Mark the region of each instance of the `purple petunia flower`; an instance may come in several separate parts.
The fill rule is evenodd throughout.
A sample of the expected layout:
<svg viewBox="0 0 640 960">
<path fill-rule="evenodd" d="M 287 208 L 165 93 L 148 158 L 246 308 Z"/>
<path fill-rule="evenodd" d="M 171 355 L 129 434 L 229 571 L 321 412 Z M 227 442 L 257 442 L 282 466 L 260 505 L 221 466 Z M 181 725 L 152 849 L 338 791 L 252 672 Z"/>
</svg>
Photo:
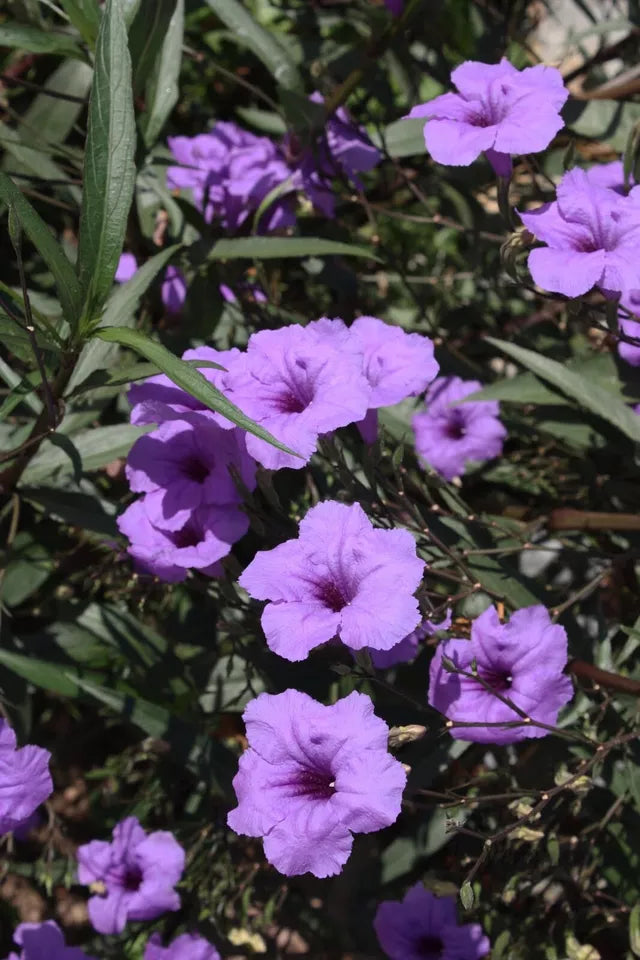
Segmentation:
<svg viewBox="0 0 640 960">
<path fill-rule="evenodd" d="M 379 904 L 374 921 L 374 928 L 381 947 L 390 960 L 479 960 L 490 952 L 490 943 L 479 924 L 458 924 L 454 897 L 437 897 L 418 883 L 409 889 L 402 901 L 385 901 Z"/>
<path fill-rule="evenodd" d="M 363 418 L 367 408 L 370 390 L 361 368 L 361 363 L 349 352 L 342 352 L 329 342 L 323 343 L 306 328 L 291 326 L 275 330 L 258 331 L 250 337 L 246 353 L 239 355 L 220 382 L 221 389 L 244 413 L 267 429 L 279 440 L 302 456 L 294 458 L 251 434 L 246 437 L 247 450 L 255 459 L 269 469 L 285 467 L 302 468 L 315 450 L 319 436 Z"/>
<path fill-rule="evenodd" d="M 416 437 L 416 450 L 422 459 L 448 481 L 464 473 L 466 462 L 493 459 L 501 454 L 506 431 L 498 418 L 499 406 L 498 401 L 481 401 L 462 404 L 458 402 L 483 387 L 479 381 L 464 381 L 455 376 L 436 378 L 427 392 L 425 412 L 414 415 L 412 424 Z"/>
<path fill-rule="evenodd" d="M 263 838 L 266 858 L 280 873 L 290 876 L 309 872 L 320 878 L 338 874 L 351 853 L 353 834 L 375 832 L 395 822 L 399 814 L 406 775 L 403 766 L 387 752 L 388 726 L 374 714 L 371 698 L 355 692 L 327 707 L 302 692 L 290 689 L 279 695 L 262 694 L 247 705 L 244 716 L 249 747 L 240 759 L 239 770 L 233 782 L 239 805 L 228 814 L 228 824 L 236 833 Z"/>
<path fill-rule="evenodd" d="M 269 600 L 261 620 L 269 647 L 279 655 L 294 661 L 304 659 L 313 648 L 336 637 L 353 650 L 364 649 L 389 650 L 417 626 L 420 620 L 418 604 L 413 594 L 420 583 L 425 564 L 416 554 L 415 542 L 409 531 L 375 529 L 359 504 L 347 505 L 333 501 L 325 501 L 310 509 L 300 524 L 298 539 L 287 541 L 268 551 L 259 551 L 238 580 L 254 599 Z"/>
<path fill-rule="evenodd" d="M 167 183 L 170 189 L 192 189 L 195 204 L 202 211 L 207 222 L 218 219 L 228 231 L 234 232 L 255 212 L 268 194 L 291 177 L 291 172 L 277 145 L 267 137 L 257 136 L 230 122 L 217 122 L 210 132 L 193 137 L 173 137 L 168 139 L 169 147 L 179 165 L 167 169 Z M 294 224 L 293 198 L 286 196 L 271 203 L 261 222 L 262 231 L 269 231 L 290 226 Z"/>
<path fill-rule="evenodd" d="M 136 257 L 130 253 L 124 253 L 120 256 L 114 279 L 116 283 L 125 283 L 131 279 L 136 273 L 138 269 L 138 265 Z"/>
<path fill-rule="evenodd" d="M 430 666 L 429 704 L 453 722 L 452 735 L 459 739 L 479 742 L 504 744 L 547 735 L 545 729 L 519 722 L 517 713 L 474 678 L 466 678 L 445 669 L 442 658 L 446 658 L 460 669 L 471 674 L 474 660 L 478 675 L 496 691 L 507 698 L 534 720 L 551 725 L 555 724 L 559 710 L 571 699 L 573 692 L 571 681 L 563 672 L 567 662 L 567 637 L 564 628 L 552 622 L 545 606 L 536 605 L 515 611 L 507 624 L 501 624 L 495 609 L 491 607 L 473 621 L 471 629 L 471 640 L 455 639 L 446 640 L 439 645 Z M 508 724 L 515 722 L 519 725 L 511 727 L 491 726 L 455 727 L 456 723 Z"/>
<path fill-rule="evenodd" d="M 640 366 L 640 345 L 618 340 L 618 353 L 621 358 L 632 366 Z M 628 337 L 633 337 L 640 340 L 640 322 L 618 313 L 619 330 Z M 621 305 L 636 316 L 640 316 L 640 290 L 631 290 Z"/>
<path fill-rule="evenodd" d="M 624 168 L 622 161 L 615 161 L 603 164 L 595 164 L 585 171 L 588 180 L 593 186 L 610 189 L 621 195 L 626 195 L 627 191 L 625 187 Z M 630 178 L 630 187 L 634 186 L 635 182 L 632 175 Z"/>
<path fill-rule="evenodd" d="M 79 883 L 87 885 L 98 883 L 104 886 L 106 893 L 90 897 L 88 904 L 89 916 L 94 929 L 103 934 L 122 933 L 128 921 L 152 920 L 167 911 L 174 911 L 180 908 L 180 896 L 173 888 L 180 881 L 185 865 L 185 852 L 169 831 L 157 831 L 147 835 L 136 817 L 128 817 L 114 827 L 112 843 L 95 840 L 79 847 L 77 853 Z"/>
<path fill-rule="evenodd" d="M 0 782 L 2 786 L 0 797 L 0 836 L 19 828 L 52 793 L 53 785 L 49 769 L 50 752 L 34 745 L 27 745 L 18 749 L 15 732 L 4 719 L 0 719 Z"/>
<path fill-rule="evenodd" d="M 222 575 L 221 559 L 229 554 L 231 547 L 248 531 L 249 523 L 248 516 L 235 505 L 205 506 L 194 510 L 182 527 L 176 530 L 164 529 L 165 517 L 158 511 L 158 501 L 145 496 L 132 504 L 117 520 L 119 531 L 130 540 L 128 551 L 141 572 L 154 575 L 167 582 L 178 582 L 184 580 L 190 569 L 195 569 L 208 576 L 214 577 Z"/>
<path fill-rule="evenodd" d="M 57 924 L 50 920 L 40 923 L 21 923 L 14 932 L 14 940 L 22 949 L 20 954 L 12 952 L 5 960 L 93 960 L 79 948 L 67 946 L 62 932 Z"/>
<path fill-rule="evenodd" d="M 211 419 L 220 426 L 226 429 L 234 429 L 234 424 L 226 418 L 204 407 L 201 402 L 183 390 L 162 373 L 151 377 L 139 384 L 133 384 L 128 391 L 128 399 L 132 407 L 130 418 L 132 424 L 143 425 L 174 419 L 183 419 L 185 414 L 196 412 Z M 204 346 L 188 350 L 181 357 L 185 360 L 199 360 L 215 363 L 226 369 L 222 370 L 212 367 L 199 367 L 199 372 L 216 387 L 220 388 L 224 374 L 241 354 L 237 347 L 227 351 L 218 351 L 209 347 Z"/>
<path fill-rule="evenodd" d="M 148 940 L 145 950 L 143 960 L 221 960 L 220 954 L 214 946 L 199 935 L 187 933 L 177 937 L 167 948 L 163 947 L 160 935 L 156 933 Z"/>
<path fill-rule="evenodd" d="M 230 467 L 237 471 L 244 485 L 250 489 L 255 489 L 255 464 L 246 451 L 244 435 L 239 429 L 224 430 L 211 419 L 194 413 L 187 419 L 166 421 L 155 430 L 139 438 L 128 455 L 126 473 L 132 491 L 147 494 L 145 510 L 154 516 L 154 522 L 164 530 L 178 530 L 184 527 L 193 511 L 205 507 L 240 503 L 241 497 L 230 474 Z"/>
<path fill-rule="evenodd" d="M 428 637 L 432 636 L 438 632 L 450 629 L 452 621 L 451 611 L 449 609 L 441 623 L 434 623 L 426 619 L 411 633 L 387 651 L 373 650 L 369 651 L 373 665 L 378 669 L 387 669 L 397 664 L 409 662 L 415 658 L 423 641 Z"/>
<path fill-rule="evenodd" d="M 572 169 L 564 175 L 557 189 L 557 200 L 528 213 L 520 213 L 521 220 L 532 234 L 548 246 L 530 251 L 528 262 L 530 272 L 536 284 L 544 289 L 576 298 L 597 286 L 606 294 L 613 295 L 640 288 L 640 261 L 637 254 L 640 243 L 640 188 L 634 188 L 629 196 L 625 197 L 608 188 L 594 185 L 584 170 Z"/>
<path fill-rule="evenodd" d="M 467 166 L 484 151 L 498 176 L 509 177 L 512 169 L 511 155 L 536 153 L 546 148 L 564 124 L 559 112 L 569 95 L 560 72 L 554 68 L 539 65 L 519 71 L 504 58 L 497 65 L 468 60 L 452 72 L 451 79 L 459 91 L 441 95 L 412 109 L 408 118 L 427 118 L 424 133 L 427 150 L 437 162 L 447 165 Z"/>
</svg>

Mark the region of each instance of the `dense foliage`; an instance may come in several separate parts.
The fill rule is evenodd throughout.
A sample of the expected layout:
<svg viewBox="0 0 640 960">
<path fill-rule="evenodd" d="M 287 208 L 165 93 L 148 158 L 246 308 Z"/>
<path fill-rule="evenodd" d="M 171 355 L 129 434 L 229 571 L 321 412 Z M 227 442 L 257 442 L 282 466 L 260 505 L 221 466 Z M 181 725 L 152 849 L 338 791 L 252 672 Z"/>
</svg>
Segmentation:
<svg viewBox="0 0 640 960">
<path fill-rule="evenodd" d="M 30 960 L 210 960 L 251 955 L 466 960 L 616 960 L 640 956 L 640 752 L 637 741 L 640 686 L 640 377 L 640 83 L 637 78 L 638 3 L 575 0 L 105 0 L 11 0 L 0 13 L 0 535 L 1 539 L 0 956 Z"/>
</svg>

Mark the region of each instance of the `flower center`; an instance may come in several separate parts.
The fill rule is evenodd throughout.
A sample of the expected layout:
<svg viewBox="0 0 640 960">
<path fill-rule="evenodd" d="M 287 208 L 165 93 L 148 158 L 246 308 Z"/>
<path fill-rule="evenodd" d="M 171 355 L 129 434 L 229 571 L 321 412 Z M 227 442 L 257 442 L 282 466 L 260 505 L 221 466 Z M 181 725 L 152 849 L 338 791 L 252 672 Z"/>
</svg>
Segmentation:
<svg viewBox="0 0 640 960">
<path fill-rule="evenodd" d="M 317 586 L 316 593 L 317 598 L 326 607 L 334 612 L 338 613 L 351 602 L 352 597 L 351 592 L 346 585 L 339 584 L 334 580 L 321 581 Z"/>
<path fill-rule="evenodd" d="M 181 466 L 181 471 L 186 478 L 195 483 L 202 484 L 208 478 L 210 471 L 209 467 L 195 454 L 192 454 L 185 459 Z"/>
<path fill-rule="evenodd" d="M 183 528 L 177 531 L 167 532 L 167 535 L 178 549 L 197 546 L 202 540 L 202 533 L 196 528 L 194 524 L 187 522 Z"/>
<path fill-rule="evenodd" d="M 136 892 L 139 888 L 142 882 L 143 878 L 142 872 L 139 868 L 134 866 L 129 868 L 124 878 L 124 887 L 127 891 Z"/>
<path fill-rule="evenodd" d="M 512 675 L 506 672 L 486 670 L 478 670 L 479 676 L 495 690 L 501 694 L 510 689 L 513 679 Z"/>
<path fill-rule="evenodd" d="M 282 381 L 282 388 L 275 400 L 276 409 L 281 413 L 302 413 L 312 403 L 314 396 L 313 386 L 309 381 L 307 362 L 303 359 L 299 358 L 295 360 L 294 369 L 290 373 L 287 379 Z"/>
<path fill-rule="evenodd" d="M 304 769 L 299 772 L 297 779 L 298 788 L 298 795 L 302 795 L 316 800 L 329 799 L 335 792 L 335 783 L 333 779 L 333 775 L 329 772 L 323 772 L 314 770 Z"/>
<path fill-rule="evenodd" d="M 438 960 L 442 957 L 444 946 L 442 941 L 439 937 L 427 935 L 421 938 L 416 945 L 418 954 L 426 960 Z"/>
<path fill-rule="evenodd" d="M 466 434 L 466 426 L 463 415 L 460 411 L 454 410 L 449 412 L 446 426 L 444 431 L 447 439 L 458 441 L 464 438 Z"/>
</svg>

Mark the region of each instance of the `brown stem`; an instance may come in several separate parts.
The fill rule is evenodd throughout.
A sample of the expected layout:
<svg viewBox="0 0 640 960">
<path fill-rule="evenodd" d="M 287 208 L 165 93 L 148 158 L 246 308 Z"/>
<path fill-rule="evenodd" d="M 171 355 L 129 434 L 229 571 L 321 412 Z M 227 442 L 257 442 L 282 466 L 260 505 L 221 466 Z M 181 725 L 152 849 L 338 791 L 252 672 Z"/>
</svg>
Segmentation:
<svg viewBox="0 0 640 960">
<path fill-rule="evenodd" d="M 572 659 L 568 664 L 566 670 L 577 677 L 588 679 L 599 686 L 640 697 L 640 682 L 624 676 L 599 668 L 592 664 L 578 659 Z"/>
<path fill-rule="evenodd" d="M 570 508 L 559 508 L 552 512 L 549 519 L 549 530 L 640 530 L 640 515 L 636 514 L 614 513 L 575 510 Z"/>
</svg>

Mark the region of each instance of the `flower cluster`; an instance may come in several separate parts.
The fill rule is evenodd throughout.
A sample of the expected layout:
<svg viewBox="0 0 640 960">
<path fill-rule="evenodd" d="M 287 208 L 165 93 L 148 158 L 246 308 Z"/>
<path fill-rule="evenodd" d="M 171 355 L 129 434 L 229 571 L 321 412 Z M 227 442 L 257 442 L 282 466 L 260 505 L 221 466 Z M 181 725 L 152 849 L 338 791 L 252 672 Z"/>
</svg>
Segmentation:
<svg viewBox="0 0 640 960">
<path fill-rule="evenodd" d="M 411 109 L 408 118 L 426 118 L 424 136 L 427 149 L 436 161 L 446 165 L 467 166 L 484 152 L 498 175 L 504 177 L 511 176 L 511 155 L 537 153 L 546 148 L 564 124 L 559 112 L 568 96 L 561 74 L 555 68 L 539 65 L 519 71 L 504 57 L 498 65 L 467 60 L 452 72 L 451 79 L 457 88 L 458 93 L 446 93 Z"/>
<path fill-rule="evenodd" d="M 135 817 L 129 817 L 114 827 L 112 843 L 95 840 L 78 848 L 78 881 L 85 885 L 99 884 L 103 891 L 91 897 L 88 906 L 91 923 L 96 930 L 105 934 L 122 933 L 128 921 L 152 920 L 165 912 L 179 910 L 180 897 L 174 888 L 181 878 L 185 863 L 185 852 L 169 831 L 157 831 L 147 835 Z"/>
<path fill-rule="evenodd" d="M 256 135 L 231 122 L 217 122 L 210 132 L 191 137 L 169 137 L 168 145 L 177 163 L 167 169 L 167 185 L 174 190 L 190 190 L 195 204 L 202 212 L 206 221 L 218 220 L 228 232 L 236 232 L 258 210 L 265 199 L 274 194 L 258 225 L 261 233 L 291 227 L 295 221 L 295 195 L 298 190 L 304 192 L 316 209 L 329 218 L 334 215 L 333 180 L 338 177 L 346 178 L 359 185 L 357 174 L 372 169 L 380 160 L 380 155 L 363 130 L 354 125 L 345 109 L 341 107 L 326 122 L 320 137 L 308 146 L 302 146 L 297 136 L 289 132 L 279 144 L 267 137 Z M 316 93 L 311 99 L 322 105 L 322 97 Z"/>
<path fill-rule="evenodd" d="M 547 735 L 546 726 L 536 726 L 532 721 L 548 726 L 555 724 L 560 709 L 571 699 L 573 692 L 571 681 L 563 672 L 567 662 L 567 636 L 563 628 L 552 622 L 546 607 L 532 606 L 514 612 L 507 624 L 501 624 L 496 610 L 492 606 L 472 622 L 471 640 L 449 639 L 439 644 L 430 666 L 429 703 L 452 722 L 452 735 L 460 739 L 479 742 L 504 744 Z"/>
<path fill-rule="evenodd" d="M 393 823 L 398 818 L 406 776 L 404 769 L 387 751 L 388 726 L 374 714 L 371 698 L 355 692 L 327 707 L 295 689 L 276 695 L 262 694 L 249 703 L 244 713 L 249 749 L 242 755 L 234 784 L 239 805 L 228 814 L 228 824 L 236 833 L 263 838 L 266 858 L 280 871 L 288 876 L 309 872 L 320 878 L 338 874 L 351 853 L 354 833 L 373 833 Z"/>
<path fill-rule="evenodd" d="M 425 563 L 416 556 L 415 542 L 409 531 L 375 529 L 359 504 L 348 505 L 326 500 L 312 508 L 301 521 L 298 539 L 287 541 L 268 551 L 260 551 L 241 575 L 239 582 L 253 598 L 270 601 L 262 613 L 262 624 L 269 647 L 281 656 L 293 661 L 305 659 L 313 648 L 336 637 L 353 650 L 370 649 L 388 651 L 405 638 L 420 623 L 420 612 L 414 594 L 422 578 Z"/>
<path fill-rule="evenodd" d="M 408 890 L 402 902 L 384 901 L 378 907 L 374 922 L 374 927 L 381 947 L 390 960 L 479 960 L 490 952 L 490 943 L 479 924 L 458 925 L 454 898 L 450 897 L 437 898 L 420 884 L 416 884 Z"/>
<path fill-rule="evenodd" d="M 448 481 L 464 473 L 467 462 L 486 460 L 501 456 L 506 430 L 498 418 L 499 406 L 498 401 L 481 401 L 461 403 L 466 397 L 482 389 L 482 384 L 477 381 L 464 381 L 457 377 L 438 377 L 431 385 L 426 395 L 426 411 L 417 413 L 412 420 L 417 452 L 424 461 Z"/>
</svg>

